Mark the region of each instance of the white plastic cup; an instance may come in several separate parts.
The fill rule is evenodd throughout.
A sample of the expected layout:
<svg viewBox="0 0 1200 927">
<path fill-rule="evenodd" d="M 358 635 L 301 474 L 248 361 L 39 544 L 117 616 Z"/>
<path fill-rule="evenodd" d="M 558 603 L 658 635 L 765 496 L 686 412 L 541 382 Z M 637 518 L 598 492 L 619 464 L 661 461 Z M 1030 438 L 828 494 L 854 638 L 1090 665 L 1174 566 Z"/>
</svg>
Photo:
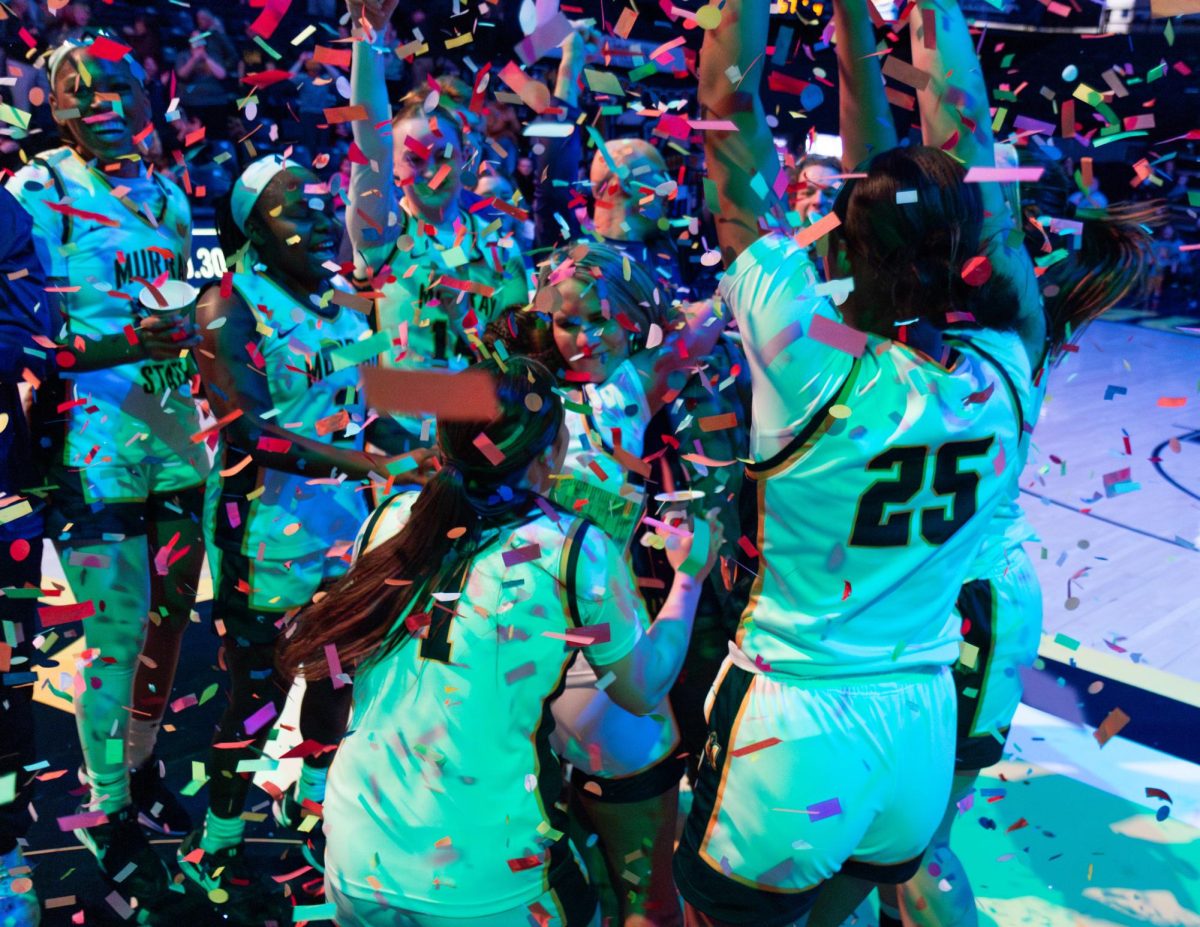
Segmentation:
<svg viewBox="0 0 1200 927">
<path fill-rule="evenodd" d="M 193 310 L 199 294 L 198 290 L 184 281 L 169 279 L 156 288 L 166 304 L 161 304 L 149 287 L 143 287 L 139 295 L 139 302 L 148 315 L 171 318 L 188 316 Z"/>
</svg>

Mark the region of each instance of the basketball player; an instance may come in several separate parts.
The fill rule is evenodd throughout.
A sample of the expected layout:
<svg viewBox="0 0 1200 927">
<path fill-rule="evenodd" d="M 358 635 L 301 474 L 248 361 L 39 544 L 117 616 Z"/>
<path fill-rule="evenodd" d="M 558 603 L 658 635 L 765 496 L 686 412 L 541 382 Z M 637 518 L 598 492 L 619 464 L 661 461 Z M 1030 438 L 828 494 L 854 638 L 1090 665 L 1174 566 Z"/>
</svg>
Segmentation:
<svg viewBox="0 0 1200 927">
<path fill-rule="evenodd" d="M 206 341 L 199 360 L 212 407 L 221 420 L 235 415 L 224 428 L 214 538 L 218 559 L 213 610 L 231 679 L 230 698 L 209 756 L 209 807 L 204 827 L 190 834 L 179 849 L 180 867 L 212 897 L 237 912 L 282 910 L 276 887 L 245 861 L 243 811 L 250 782 L 236 767 L 259 756 L 291 683 L 275 669 L 275 644 L 289 611 L 308 604 L 318 590 L 346 572 L 350 544 L 368 513 L 362 483 L 371 473 L 385 474 L 389 460 L 363 451 L 368 419 L 355 360 L 342 357 L 370 332 L 365 316 L 334 301 L 334 250 L 338 232 L 328 191 L 310 169 L 270 155 L 247 166 L 218 215 L 218 230 L 234 271 L 227 283 L 208 287 L 196 311 Z M 350 686 L 328 680 L 308 684 L 300 710 L 300 735 L 311 745 L 298 784 L 276 804 L 280 822 L 295 828 L 305 814 L 318 814 L 333 749 L 344 732 L 349 705 Z"/>
<path fill-rule="evenodd" d="M 731 119 L 738 132 L 706 132 L 708 171 L 720 194 L 719 239 L 729 268 L 720 289 L 740 327 L 754 382 L 751 474 L 759 484 L 761 572 L 711 703 L 709 746 L 674 867 L 690 924 L 841 924 L 875 882 L 904 882 L 915 870 L 949 795 L 954 744 L 955 694 L 948 667 L 960 653 L 952 600 L 995 510 L 1006 497 L 1023 429 L 1032 360 L 1040 357 L 1044 331 L 1035 288 L 1021 288 L 1024 254 L 993 253 L 996 288 L 969 288 L 960 271 L 982 251 L 984 204 L 960 167 L 935 148 L 894 149 L 875 156 L 865 178 L 848 180 L 834 206 L 839 225 L 829 249 L 830 278 L 852 277 L 833 308 L 802 249 L 780 234 L 761 236 L 758 219 L 768 208 L 746 176 L 755 169 L 770 191 L 778 165 L 758 92 L 768 8 L 734 1 L 723 6 L 721 24 L 706 34 L 701 58 L 700 97 L 706 118 Z M 984 316 L 1001 288 L 1021 310 L 1018 332 L 984 328 L 950 338 L 944 327 L 962 311 Z M 846 500 L 844 517 L 830 509 L 836 500 Z M 915 192 L 912 205 L 898 191 Z"/>
<path fill-rule="evenodd" d="M 566 839 L 564 814 L 553 804 L 561 787 L 559 764 L 550 744 L 550 701 L 561 691 L 568 666 L 581 648 L 615 702 L 640 715 L 656 709 L 680 667 L 703 577 L 714 561 L 716 545 L 676 580 L 665 609 L 650 626 L 619 544 L 550 500 L 551 477 L 565 459 L 569 437 L 553 376 L 533 360 L 514 356 L 478 367 L 494 374 L 500 414 L 490 422 L 438 422 L 438 447 L 444 466 L 419 495 L 401 494 L 386 502 L 363 530 L 363 554 L 345 581 L 304 616 L 284 655 L 284 664 L 316 675 L 326 672 L 325 647 L 334 645 L 344 666 L 356 666 L 353 732 L 342 745 L 332 769 L 326 805 L 326 887 L 344 927 L 456 927 L 523 924 L 528 920 L 560 927 L 596 925 L 595 901 Z M 691 552 L 686 542 L 672 553 L 682 567 Z"/>
<path fill-rule="evenodd" d="M 194 600 L 204 551 L 199 521 L 209 463 L 203 445 L 190 439 L 199 429 L 193 364 L 186 352 L 199 341 L 186 312 L 139 319 L 134 307 L 145 284 L 185 278 L 192 219 L 185 193 L 171 181 L 149 171 L 138 157 L 136 140 L 150 122 L 140 67 L 126 56 L 117 60 L 91 52 L 92 38 L 60 45 L 48 58 L 52 109 L 66 145 L 40 154 L 8 181 L 7 187 L 32 216 L 39 253 L 52 281 L 60 288 L 65 324 L 58 364 L 69 392 L 64 401 L 63 441 L 51 479 L 58 486 L 50 508 L 48 534 L 58 546 L 66 576 L 78 601 L 90 608 L 76 714 L 90 795 L 85 805 L 104 816 L 77 834 L 118 889 L 148 904 L 167 890 L 168 872 L 137 824 L 139 809 L 164 831 L 187 827 L 186 812 L 163 786 L 152 750 Z M 143 697 L 135 700 L 135 674 Z"/>
</svg>

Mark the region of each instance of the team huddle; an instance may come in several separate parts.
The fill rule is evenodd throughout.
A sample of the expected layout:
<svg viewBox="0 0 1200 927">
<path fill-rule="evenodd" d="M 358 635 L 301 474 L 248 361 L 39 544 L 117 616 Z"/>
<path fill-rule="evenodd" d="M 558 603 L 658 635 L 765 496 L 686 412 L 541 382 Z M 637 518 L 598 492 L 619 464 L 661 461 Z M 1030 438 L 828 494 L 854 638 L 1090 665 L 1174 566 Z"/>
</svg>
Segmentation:
<svg viewBox="0 0 1200 927">
<path fill-rule="evenodd" d="M 726 0 L 699 53 L 698 93 L 716 242 L 671 235 L 660 204 L 678 188 L 656 147 L 640 139 L 596 140 L 587 232 L 568 203 L 582 153 L 578 92 L 592 31 L 581 25 L 565 39 L 548 120 L 575 129 L 546 137 L 528 254 L 507 222 L 521 197 L 466 189 L 489 153 L 472 89 L 436 80 L 393 106 L 386 91 L 384 30 L 399 0 L 350 0 L 354 146 L 342 229 L 329 185 L 300 160 L 273 155 L 252 161 L 218 209 L 217 228 L 230 271 L 199 293 L 173 299 L 193 234 L 188 195 L 138 157 L 149 104 L 137 63 L 99 52 L 90 37 L 62 45 L 45 62 L 63 146 L 34 158 L 6 183 L 38 256 L 19 293 L 44 362 L 36 405 L 52 466 L 4 494 L 50 485 L 47 503 L 3 527 L 53 542 L 82 614 L 86 644 L 74 697 L 85 790 L 74 832 L 142 922 L 152 923 L 196 885 L 219 916 L 244 924 L 291 923 L 296 902 L 244 855 L 252 775 L 293 685 L 302 679 L 300 779 L 271 797 L 278 826 L 297 832 L 341 927 L 839 925 L 876 889 L 884 923 L 974 925 L 970 880 L 950 848 L 951 824 L 981 770 L 999 761 L 1021 694 L 1019 668 L 1035 660 L 1043 614 L 1016 489 L 1053 366 L 1083 326 L 1146 283 L 1155 209 L 1120 205 L 1077 213 L 1060 234 L 1046 217 L 1068 217 L 1065 186 L 966 181 L 967 170 L 1008 164 L 1015 153 L 996 143 L 974 44 L 956 0 L 917 0 L 911 63 L 932 77 L 918 93 L 923 145 L 900 145 L 891 121 L 866 0 L 834 0 L 843 159 L 781 165 L 760 95 L 769 6 Z M 206 817 L 195 822 L 166 782 L 157 742 L 206 558 L 227 701 L 206 764 Z M 183 838 L 169 863 L 147 832 Z M 364 384 L 368 372 L 391 391 L 373 407 Z M 408 391 L 428 390 L 438 375 L 437 415 Z M 41 631 L 30 609 L 20 646 Z"/>
</svg>

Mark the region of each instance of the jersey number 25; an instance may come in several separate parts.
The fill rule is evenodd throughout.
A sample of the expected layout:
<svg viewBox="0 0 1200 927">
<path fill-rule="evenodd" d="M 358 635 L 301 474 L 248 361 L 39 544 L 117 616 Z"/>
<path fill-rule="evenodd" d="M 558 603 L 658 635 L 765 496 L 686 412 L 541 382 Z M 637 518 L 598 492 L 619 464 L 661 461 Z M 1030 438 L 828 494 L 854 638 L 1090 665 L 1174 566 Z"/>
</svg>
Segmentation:
<svg viewBox="0 0 1200 927">
<path fill-rule="evenodd" d="M 893 478 L 877 480 L 860 497 L 849 542 L 852 547 L 900 547 L 910 544 L 913 517 L 917 510 L 904 508 L 925 485 L 927 474 L 926 463 L 931 451 L 926 445 L 894 446 L 872 459 L 867 466 L 868 471 L 898 471 Z M 936 450 L 931 489 L 936 495 L 947 497 L 947 503 L 920 510 L 920 536 L 930 545 L 942 545 L 969 520 L 977 508 L 976 492 L 980 479 L 979 472 L 958 469 L 963 458 L 983 456 L 994 442 L 994 436 L 968 441 L 949 442 Z"/>
</svg>

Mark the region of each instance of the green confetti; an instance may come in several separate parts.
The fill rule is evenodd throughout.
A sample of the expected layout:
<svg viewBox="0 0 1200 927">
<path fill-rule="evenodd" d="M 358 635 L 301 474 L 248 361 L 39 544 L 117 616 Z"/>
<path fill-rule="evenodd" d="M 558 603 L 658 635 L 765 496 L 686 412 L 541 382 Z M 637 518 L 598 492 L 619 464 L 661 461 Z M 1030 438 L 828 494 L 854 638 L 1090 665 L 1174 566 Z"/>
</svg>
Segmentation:
<svg viewBox="0 0 1200 927">
<path fill-rule="evenodd" d="M 219 689 L 218 683 L 213 683 L 208 686 L 201 695 L 198 701 L 198 705 L 203 705 L 215 695 Z"/>
</svg>

